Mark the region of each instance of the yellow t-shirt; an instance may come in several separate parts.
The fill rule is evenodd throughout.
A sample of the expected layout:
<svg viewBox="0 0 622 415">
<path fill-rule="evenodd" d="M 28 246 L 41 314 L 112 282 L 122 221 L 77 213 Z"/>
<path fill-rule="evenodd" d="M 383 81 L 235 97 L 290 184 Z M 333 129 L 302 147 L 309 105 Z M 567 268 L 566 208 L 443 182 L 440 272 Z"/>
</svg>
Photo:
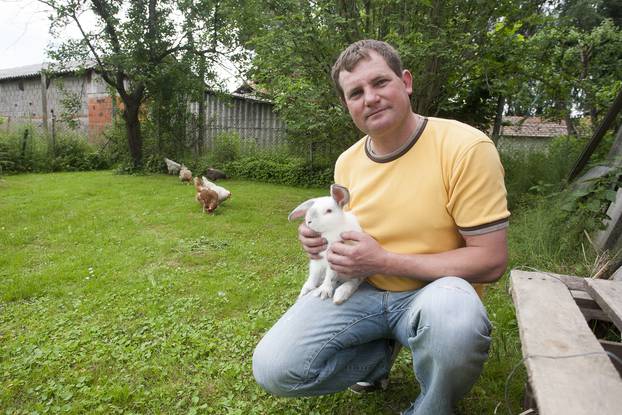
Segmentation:
<svg viewBox="0 0 622 415">
<path fill-rule="evenodd" d="M 339 156 L 335 168 L 335 182 L 348 188 L 351 196 L 348 209 L 356 215 L 364 231 L 372 236 L 387 250 L 394 253 L 413 254 L 439 253 L 465 246 L 463 235 L 482 234 L 506 227 L 510 213 L 507 208 L 503 168 L 493 142 L 482 132 L 458 121 L 420 117 L 417 130 L 407 144 L 393 154 L 383 157 L 373 155 L 367 136 L 361 139 Z M 402 291 L 420 288 L 426 283 L 411 278 L 376 274 L 368 278 L 369 282 L 378 288 L 390 291 Z"/>
</svg>

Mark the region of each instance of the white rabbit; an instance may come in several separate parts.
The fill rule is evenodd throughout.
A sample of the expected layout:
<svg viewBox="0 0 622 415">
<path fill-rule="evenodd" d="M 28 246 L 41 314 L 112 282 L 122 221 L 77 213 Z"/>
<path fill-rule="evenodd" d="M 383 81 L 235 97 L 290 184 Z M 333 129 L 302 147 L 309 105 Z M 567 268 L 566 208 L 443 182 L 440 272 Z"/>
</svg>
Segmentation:
<svg viewBox="0 0 622 415">
<path fill-rule="evenodd" d="M 202 182 L 203 187 L 208 188 L 215 191 L 218 194 L 219 202 L 222 202 L 227 199 L 231 196 L 231 192 L 223 187 L 215 184 L 207 179 L 206 177 L 202 176 L 201 180 Z"/>
<path fill-rule="evenodd" d="M 329 248 L 332 243 L 341 240 L 340 234 L 347 231 L 363 231 L 353 213 L 343 211 L 343 207 L 349 202 L 350 197 L 348 189 L 334 183 L 330 188 L 331 196 L 315 198 L 305 201 L 293 210 L 288 216 L 289 220 L 305 216 L 305 223 L 308 227 L 322 235 L 327 241 Z M 354 278 L 345 280 L 340 286 L 336 288 L 339 279 L 337 273 L 331 269 L 326 258 L 326 251 L 322 251 L 319 259 L 311 259 L 309 265 L 309 276 L 302 288 L 299 297 L 303 296 L 312 291 L 314 295 L 319 296 L 323 299 L 333 297 L 333 302 L 340 305 L 351 296 L 364 279 Z"/>
</svg>

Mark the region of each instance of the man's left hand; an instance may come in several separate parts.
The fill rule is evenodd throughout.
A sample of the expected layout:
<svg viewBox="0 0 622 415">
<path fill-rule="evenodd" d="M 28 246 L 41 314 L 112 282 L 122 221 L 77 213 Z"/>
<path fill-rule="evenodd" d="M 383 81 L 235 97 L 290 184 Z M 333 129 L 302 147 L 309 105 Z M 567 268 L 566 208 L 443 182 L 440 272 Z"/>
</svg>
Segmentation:
<svg viewBox="0 0 622 415">
<path fill-rule="evenodd" d="M 340 276 L 348 278 L 359 278 L 366 277 L 381 272 L 384 262 L 386 252 L 375 239 L 368 234 L 360 232 L 350 231 L 341 234 L 342 241 L 333 243 L 327 253 L 327 259 L 332 269 L 337 272 Z"/>
</svg>

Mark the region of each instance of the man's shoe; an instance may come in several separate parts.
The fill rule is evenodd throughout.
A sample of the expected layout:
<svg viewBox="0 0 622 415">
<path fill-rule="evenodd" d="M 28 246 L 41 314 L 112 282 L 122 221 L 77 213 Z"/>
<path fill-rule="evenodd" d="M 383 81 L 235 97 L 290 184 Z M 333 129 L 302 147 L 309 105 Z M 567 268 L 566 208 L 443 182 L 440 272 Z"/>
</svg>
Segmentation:
<svg viewBox="0 0 622 415">
<path fill-rule="evenodd" d="M 366 382 L 364 381 L 358 382 L 348 388 L 355 394 L 362 394 L 379 390 L 387 390 L 389 383 L 388 374 L 387 377 L 378 380 L 373 382 Z M 394 363 L 402 347 L 396 340 L 392 339 L 393 340 L 389 340 L 389 347 L 391 351 L 390 364 L 389 371 Z"/>
<path fill-rule="evenodd" d="M 359 395 L 379 390 L 387 390 L 389 383 L 389 378 L 384 378 L 379 380 L 372 383 L 368 382 L 358 382 L 353 385 L 349 387 L 350 391 L 354 393 Z"/>
</svg>

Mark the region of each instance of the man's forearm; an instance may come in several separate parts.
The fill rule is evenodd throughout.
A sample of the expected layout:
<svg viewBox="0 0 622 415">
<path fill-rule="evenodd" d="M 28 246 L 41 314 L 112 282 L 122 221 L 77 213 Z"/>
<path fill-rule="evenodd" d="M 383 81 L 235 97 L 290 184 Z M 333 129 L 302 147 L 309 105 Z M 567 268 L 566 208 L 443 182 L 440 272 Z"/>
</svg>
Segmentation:
<svg viewBox="0 0 622 415">
<path fill-rule="evenodd" d="M 399 254 L 387 252 L 379 268 L 379 273 L 390 276 L 402 276 L 424 281 L 432 281 L 443 276 L 456 276 L 474 283 L 494 282 L 502 275 L 506 268 L 507 258 L 504 247 L 492 256 L 487 248 L 475 247 L 465 247 L 441 253 L 433 254 Z"/>
</svg>

